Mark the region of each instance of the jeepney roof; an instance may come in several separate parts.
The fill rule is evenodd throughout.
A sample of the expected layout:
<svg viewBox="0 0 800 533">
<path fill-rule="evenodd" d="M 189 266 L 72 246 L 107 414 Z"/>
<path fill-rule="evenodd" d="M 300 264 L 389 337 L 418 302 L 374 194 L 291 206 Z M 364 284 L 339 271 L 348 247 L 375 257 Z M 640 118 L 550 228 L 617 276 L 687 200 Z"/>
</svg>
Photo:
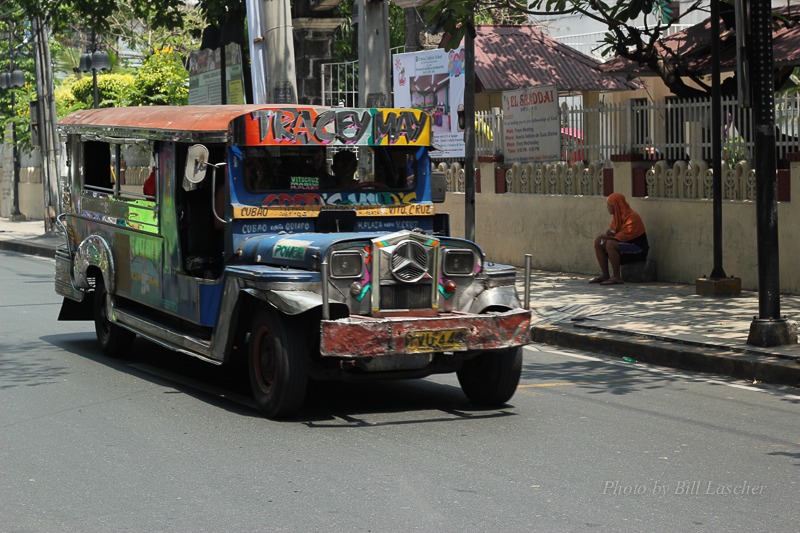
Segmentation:
<svg viewBox="0 0 800 533">
<path fill-rule="evenodd" d="M 220 143 L 233 142 L 239 145 L 278 145 L 298 142 L 325 145 L 405 145 L 430 146 L 432 138 L 430 121 L 426 113 L 418 109 L 409 110 L 373 108 L 355 109 L 304 105 L 261 104 L 257 105 L 181 106 L 151 106 L 93 109 L 75 112 L 59 121 L 58 131 L 63 134 L 80 134 L 84 140 L 151 140 L 204 143 Z"/>
<path fill-rule="evenodd" d="M 235 118 L 251 112 L 279 107 L 284 108 L 312 108 L 320 110 L 328 108 L 318 106 L 258 105 L 245 105 L 173 106 L 146 106 L 91 109 L 74 112 L 60 120 L 58 124 L 61 133 L 93 134 L 120 137 L 135 135 L 156 140 L 171 140 L 193 142 L 226 142 L 230 122 Z"/>
</svg>

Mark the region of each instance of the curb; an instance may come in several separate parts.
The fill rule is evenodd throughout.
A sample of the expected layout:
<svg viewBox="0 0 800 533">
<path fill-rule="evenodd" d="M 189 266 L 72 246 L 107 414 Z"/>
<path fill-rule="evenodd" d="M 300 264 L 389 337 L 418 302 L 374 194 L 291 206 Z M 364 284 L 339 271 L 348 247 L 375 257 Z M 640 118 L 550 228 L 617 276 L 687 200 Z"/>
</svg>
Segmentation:
<svg viewBox="0 0 800 533">
<path fill-rule="evenodd" d="M 767 383 L 796 386 L 800 386 L 800 364 L 793 360 L 730 351 L 700 346 L 692 346 L 602 331 L 594 331 L 576 332 L 574 326 L 556 325 L 534 326 L 531 330 L 531 339 L 535 342 L 608 355 L 621 358 L 627 357 L 646 363 L 698 372 L 714 373 L 736 378 L 759 381 Z"/>
<path fill-rule="evenodd" d="M 0 239 L 0 250 L 4 250 L 9 251 L 49 258 L 55 258 L 55 247 L 41 244 L 25 242 L 26 241 L 4 240 Z"/>
</svg>

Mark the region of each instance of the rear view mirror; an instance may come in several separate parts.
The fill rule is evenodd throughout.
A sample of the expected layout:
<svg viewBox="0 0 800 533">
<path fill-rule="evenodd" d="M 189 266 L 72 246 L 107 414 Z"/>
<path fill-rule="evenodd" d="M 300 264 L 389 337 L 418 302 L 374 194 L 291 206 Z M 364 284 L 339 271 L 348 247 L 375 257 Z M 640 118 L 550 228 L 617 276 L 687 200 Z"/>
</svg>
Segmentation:
<svg viewBox="0 0 800 533">
<path fill-rule="evenodd" d="M 430 173 L 431 191 L 431 201 L 434 203 L 444 203 L 446 196 L 447 181 L 445 172 L 434 171 Z"/>
<path fill-rule="evenodd" d="M 186 165 L 184 174 L 183 185 L 184 190 L 189 191 L 196 189 L 199 183 L 201 183 L 205 177 L 207 167 L 208 155 L 208 149 L 203 145 L 198 144 L 190 147 L 187 154 Z"/>
</svg>

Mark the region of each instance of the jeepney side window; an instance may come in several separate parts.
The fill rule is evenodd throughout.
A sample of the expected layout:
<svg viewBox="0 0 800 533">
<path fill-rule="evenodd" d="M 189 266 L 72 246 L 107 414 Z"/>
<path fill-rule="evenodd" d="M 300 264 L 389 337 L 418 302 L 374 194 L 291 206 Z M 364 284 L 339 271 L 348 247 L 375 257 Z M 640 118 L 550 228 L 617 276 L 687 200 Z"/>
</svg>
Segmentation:
<svg viewBox="0 0 800 533">
<path fill-rule="evenodd" d="M 87 190 L 114 194 L 114 182 L 112 178 L 111 168 L 112 162 L 110 147 L 115 146 L 105 142 L 93 141 L 86 141 L 82 143 L 83 149 L 83 187 Z"/>
<path fill-rule="evenodd" d="M 151 145 L 130 143 L 129 144 L 115 145 L 119 148 L 115 151 L 118 156 L 114 167 L 119 177 L 120 187 L 120 197 L 126 200 L 155 200 L 156 192 L 156 175 L 155 162 Z"/>
</svg>

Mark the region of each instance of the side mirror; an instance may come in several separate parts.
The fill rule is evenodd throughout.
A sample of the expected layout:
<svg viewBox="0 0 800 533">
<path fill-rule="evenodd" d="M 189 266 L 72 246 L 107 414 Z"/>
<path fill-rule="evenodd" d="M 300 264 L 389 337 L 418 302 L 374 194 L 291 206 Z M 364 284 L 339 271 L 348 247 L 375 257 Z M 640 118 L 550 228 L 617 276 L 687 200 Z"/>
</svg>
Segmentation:
<svg viewBox="0 0 800 533">
<path fill-rule="evenodd" d="M 433 203 L 443 203 L 446 198 L 447 181 L 445 172 L 435 171 L 430 173 L 431 193 L 431 199 Z"/>
<path fill-rule="evenodd" d="M 187 191 L 195 190 L 198 184 L 202 182 L 205 177 L 209 153 L 207 148 L 203 145 L 196 144 L 190 147 L 187 154 L 186 164 L 183 182 L 183 188 Z"/>
</svg>

